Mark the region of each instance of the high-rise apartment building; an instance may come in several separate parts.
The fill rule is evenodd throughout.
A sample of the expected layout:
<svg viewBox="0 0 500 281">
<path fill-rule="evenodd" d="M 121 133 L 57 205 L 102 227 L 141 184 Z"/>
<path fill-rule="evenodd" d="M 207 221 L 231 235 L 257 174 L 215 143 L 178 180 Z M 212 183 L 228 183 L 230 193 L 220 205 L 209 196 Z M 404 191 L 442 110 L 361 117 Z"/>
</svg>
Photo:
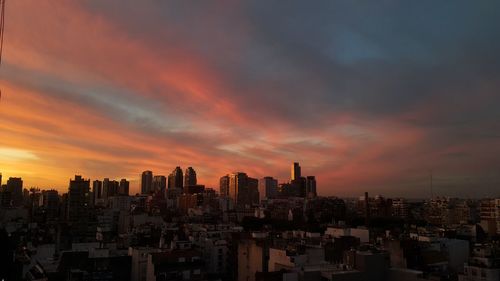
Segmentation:
<svg viewBox="0 0 500 281">
<path fill-rule="evenodd" d="M 195 170 L 191 167 L 188 167 L 185 172 L 184 177 L 184 187 L 194 186 L 197 185 L 197 178 Z"/>
<path fill-rule="evenodd" d="M 307 176 L 306 179 L 306 197 L 313 198 L 317 196 L 316 187 L 316 180 L 315 176 Z"/>
<path fill-rule="evenodd" d="M 98 180 L 94 180 L 92 184 L 92 189 L 94 200 L 94 202 L 99 199 L 101 199 L 103 194 L 102 193 L 102 181 Z"/>
<path fill-rule="evenodd" d="M 72 222 L 77 222 L 86 220 L 88 216 L 88 211 L 90 203 L 90 179 L 83 179 L 81 175 L 76 175 L 74 179 L 70 180 L 69 189 L 67 195 L 67 200 L 66 217 L 67 221 Z"/>
<path fill-rule="evenodd" d="M 301 168 L 299 164 L 300 163 L 294 162 L 291 167 L 291 181 L 297 180 L 301 178 Z"/>
<path fill-rule="evenodd" d="M 120 184 L 118 181 L 114 180 L 110 180 L 109 178 L 105 178 L 103 181 L 102 192 L 102 198 L 107 199 L 107 198 L 115 196 L 119 194 L 119 190 Z"/>
<path fill-rule="evenodd" d="M 163 194 L 164 194 L 167 188 L 167 179 L 165 176 L 161 175 L 157 175 L 153 177 L 153 192 L 160 192 Z"/>
<path fill-rule="evenodd" d="M 59 196 L 57 191 L 55 190 L 43 190 L 41 196 L 42 204 L 41 204 L 44 208 L 48 219 L 53 219 L 58 218 L 59 214 Z"/>
<path fill-rule="evenodd" d="M 141 194 L 150 194 L 152 190 L 153 182 L 153 173 L 150 171 L 145 171 L 142 173 L 141 180 Z"/>
<path fill-rule="evenodd" d="M 12 203 L 14 206 L 18 206 L 22 205 L 23 201 L 23 182 L 21 178 L 17 177 L 10 177 L 7 181 L 6 188 L 7 192 L 10 192 Z"/>
<path fill-rule="evenodd" d="M 495 199 L 485 199 L 481 200 L 480 205 L 480 213 L 481 225 L 486 232 L 491 235 L 500 234 L 500 197 Z"/>
<path fill-rule="evenodd" d="M 221 177 L 219 182 L 220 194 L 221 197 L 229 197 L 229 175 L 226 175 Z"/>
<path fill-rule="evenodd" d="M 245 173 L 240 172 L 236 172 L 228 175 L 229 179 L 229 197 L 234 201 L 235 205 L 239 205 L 242 206 L 247 205 L 258 204 L 259 202 L 258 180 L 250 177 Z"/>
<path fill-rule="evenodd" d="M 119 195 L 124 195 L 128 196 L 129 194 L 129 189 L 130 185 L 129 181 L 125 179 L 121 179 L 119 183 L 118 192 Z"/>
<path fill-rule="evenodd" d="M 182 191 L 183 189 L 183 174 L 182 170 L 178 165 L 172 172 L 169 176 L 168 188 L 171 189 L 177 189 Z"/>
<path fill-rule="evenodd" d="M 259 189 L 258 187 L 260 200 L 264 199 L 264 198 L 268 199 L 272 199 L 277 197 L 278 195 L 278 181 L 272 177 L 265 177 L 259 180 Z"/>
</svg>

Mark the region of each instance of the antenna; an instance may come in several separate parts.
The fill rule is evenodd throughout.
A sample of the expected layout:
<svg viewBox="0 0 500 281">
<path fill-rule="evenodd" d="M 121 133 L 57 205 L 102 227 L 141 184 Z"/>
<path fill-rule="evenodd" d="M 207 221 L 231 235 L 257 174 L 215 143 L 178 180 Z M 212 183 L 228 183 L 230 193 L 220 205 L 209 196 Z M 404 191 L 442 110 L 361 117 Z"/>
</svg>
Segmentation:
<svg viewBox="0 0 500 281">
<path fill-rule="evenodd" d="M 433 187 L 433 173 L 432 169 L 428 172 L 430 172 L 430 187 L 431 195 L 431 199 L 434 198 Z"/>
</svg>

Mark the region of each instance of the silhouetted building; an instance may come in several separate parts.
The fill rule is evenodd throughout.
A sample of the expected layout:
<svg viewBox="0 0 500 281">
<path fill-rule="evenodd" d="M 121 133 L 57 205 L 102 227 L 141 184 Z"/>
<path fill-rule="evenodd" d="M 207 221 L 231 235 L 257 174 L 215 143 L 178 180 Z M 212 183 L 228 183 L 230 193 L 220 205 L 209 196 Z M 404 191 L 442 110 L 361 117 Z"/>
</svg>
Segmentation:
<svg viewBox="0 0 500 281">
<path fill-rule="evenodd" d="M 90 201 L 89 195 L 90 191 L 90 180 L 84 180 L 81 175 L 76 175 L 74 180 L 70 180 L 69 190 L 67 196 L 67 209 L 66 220 L 70 222 L 74 222 L 85 221 L 88 216 L 88 212 Z"/>
<path fill-rule="evenodd" d="M 203 193 L 205 190 L 205 186 L 203 185 L 191 185 L 189 186 L 185 186 L 184 189 L 184 193 L 188 194 L 192 194 Z"/>
<path fill-rule="evenodd" d="M 48 220 L 49 219 L 54 219 L 58 217 L 59 215 L 59 198 L 58 191 L 54 190 L 43 190 L 41 194 L 42 205 L 44 208 L 46 212 Z"/>
<path fill-rule="evenodd" d="M 229 174 L 229 197 L 234 201 L 235 205 L 239 205 L 242 206 L 246 205 L 259 204 L 258 180 L 253 178 L 248 177 L 246 173 L 238 172 L 237 173 Z"/>
<path fill-rule="evenodd" d="M 397 199 L 392 199 L 392 216 L 400 218 L 408 218 L 410 206 L 406 199 L 402 198 L 395 198 Z"/>
<path fill-rule="evenodd" d="M 169 176 L 168 188 L 170 189 L 175 188 L 173 189 L 178 189 L 183 190 L 183 174 L 182 170 L 178 165 Z"/>
<path fill-rule="evenodd" d="M 7 182 L 6 189 L 8 193 L 9 191 L 11 195 L 12 205 L 17 206 L 18 206 L 22 205 L 23 201 L 23 182 L 21 178 L 15 177 L 10 177 Z"/>
<path fill-rule="evenodd" d="M 184 187 L 189 186 L 193 186 L 197 184 L 197 178 L 195 170 L 191 167 L 188 167 L 185 172 L 184 179 Z"/>
<path fill-rule="evenodd" d="M 202 203 L 202 196 L 199 194 L 191 194 L 185 193 L 181 195 L 180 195 L 178 199 L 179 203 L 179 210 L 184 214 L 186 214 L 190 208 L 194 208 L 198 206 Z"/>
<path fill-rule="evenodd" d="M 291 181 L 293 181 L 299 179 L 301 176 L 301 168 L 299 164 L 300 163 L 294 162 L 291 167 Z"/>
<path fill-rule="evenodd" d="M 229 197 L 229 184 L 230 180 L 229 179 L 229 175 L 225 175 L 220 178 L 220 196 L 223 197 Z"/>
<path fill-rule="evenodd" d="M 103 198 L 106 199 L 113 196 L 118 195 L 119 186 L 119 182 L 118 182 L 114 180 L 109 180 L 109 178 L 105 178 L 103 181 Z"/>
<path fill-rule="evenodd" d="M 94 198 L 94 202 L 99 199 L 101 199 L 103 194 L 102 193 L 102 181 L 98 180 L 94 180 L 92 186 L 92 190 Z"/>
<path fill-rule="evenodd" d="M 152 190 L 153 178 L 153 173 L 150 171 L 145 171 L 142 173 L 141 182 L 141 194 L 150 194 Z"/>
<path fill-rule="evenodd" d="M 258 187 L 260 200 L 265 199 L 263 198 L 270 199 L 277 198 L 278 196 L 278 181 L 272 177 L 265 177 L 259 180 L 259 189 Z"/>
<path fill-rule="evenodd" d="M 66 251 L 62 253 L 59 264 L 57 268 L 57 273 L 52 276 L 54 280 L 98 280 L 121 281 L 127 281 L 131 280 L 131 256 L 111 256 L 108 249 L 92 249 L 89 251 Z M 38 280 L 48 280 L 46 279 L 35 279 Z"/>
<path fill-rule="evenodd" d="M 307 176 L 306 179 L 306 196 L 310 198 L 313 198 L 317 196 L 316 185 L 316 181 L 315 176 Z"/>
<path fill-rule="evenodd" d="M 392 206 L 392 200 L 383 197 L 379 195 L 373 198 L 368 196 L 368 192 L 365 192 L 365 195 L 360 197 L 357 204 L 357 212 L 359 216 L 365 217 L 366 224 L 372 218 L 390 217 L 393 215 Z"/>
<path fill-rule="evenodd" d="M 2 192 L 0 192 L 0 205 L 3 207 L 10 207 L 12 204 L 12 196 L 11 192 L 7 191 L 6 188 L 2 188 Z"/>
<path fill-rule="evenodd" d="M 118 194 L 121 195 L 129 195 L 129 190 L 130 182 L 125 179 L 121 179 L 119 183 Z"/>
<path fill-rule="evenodd" d="M 278 186 L 278 193 L 280 198 L 285 198 L 293 195 L 292 185 L 289 183 L 279 183 Z"/>
<path fill-rule="evenodd" d="M 184 250 L 174 250 L 157 253 L 151 253 L 148 255 L 147 266 L 147 276 L 146 280 L 156 281 L 159 280 L 202 280 L 204 265 L 201 253 L 195 250 L 189 249 Z"/>
<path fill-rule="evenodd" d="M 490 235 L 500 234 L 500 197 L 495 199 L 485 199 L 481 200 L 480 205 L 480 215 L 481 225 L 486 232 Z"/>
<path fill-rule="evenodd" d="M 153 191 L 156 192 L 161 192 L 162 194 L 166 191 L 167 185 L 167 180 L 165 176 L 161 175 L 156 175 L 158 176 L 154 176 L 153 181 Z"/>
<path fill-rule="evenodd" d="M 306 186 L 307 182 L 305 177 L 298 177 L 290 182 L 290 189 L 287 195 L 289 196 L 296 197 L 306 197 Z"/>
</svg>

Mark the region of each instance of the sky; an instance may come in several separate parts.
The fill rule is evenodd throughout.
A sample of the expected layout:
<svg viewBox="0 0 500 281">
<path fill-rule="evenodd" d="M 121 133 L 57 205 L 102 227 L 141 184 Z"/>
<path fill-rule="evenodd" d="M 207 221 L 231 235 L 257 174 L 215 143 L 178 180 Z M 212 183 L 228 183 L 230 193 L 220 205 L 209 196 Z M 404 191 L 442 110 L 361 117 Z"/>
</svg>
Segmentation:
<svg viewBox="0 0 500 281">
<path fill-rule="evenodd" d="M 486 1 L 152 1 L 119 0 L 111 1 L 49 1 L 15 0 L 6 3 L 4 49 L 0 71 L 0 171 L 4 177 L 21 176 L 26 187 L 34 186 L 67 190 L 69 179 L 76 173 L 92 179 L 113 178 L 131 180 L 132 193 L 138 191 L 140 172 L 151 169 L 156 174 L 168 175 L 176 166 L 195 168 L 200 183 L 217 188 L 220 176 L 235 171 L 243 171 L 253 177 L 273 176 L 284 182 L 289 179 L 291 162 L 301 162 L 303 174 L 317 176 L 319 195 L 360 196 L 364 191 L 389 196 L 426 197 L 431 195 L 429 175 L 432 170 L 434 195 L 469 197 L 500 196 L 500 170 L 500 1 Z"/>
</svg>

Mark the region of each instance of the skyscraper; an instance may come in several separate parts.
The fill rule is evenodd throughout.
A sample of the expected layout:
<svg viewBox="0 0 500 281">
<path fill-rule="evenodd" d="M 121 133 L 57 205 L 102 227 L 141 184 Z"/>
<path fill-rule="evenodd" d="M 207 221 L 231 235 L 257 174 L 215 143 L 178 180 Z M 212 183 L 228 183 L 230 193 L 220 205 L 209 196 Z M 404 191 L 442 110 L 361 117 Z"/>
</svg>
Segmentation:
<svg viewBox="0 0 500 281">
<path fill-rule="evenodd" d="M 165 176 L 161 175 L 155 175 L 153 179 L 153 191 L 156 192 L 160 192 L 164 194 L 166 190 L 167 186 L 167 180 Z"/>
<path fill-rule="evenodd" d="M 272 177 L 265 177 L 259 180 L 259 194 L 260 200 L 264 199 L 265 198 L 269 199 L 276 198 L 278 195 L 278 181 Z"/>
<path fill-rule="evenodd" d="M 102 198 L 106 199 L 113 196 L 118 195 L 119 191 L 119 182 L 115 180 L 110 180 L 109 178 L 105 178 L 103 181 L 102 188 Z"/>
<path fill-rule="evenodd" d="M 92 190 L 94 198 L 94 203 L 97 199 L 101 199 L 102 197 L 102 181 L 98 180 L 94 180 L 92 186 Z"/>
<path fill-rule="evenodd" d="M 223 197 L 229 197 L 229 184 L 230 180 L 229 179 L 229 175 L 225 175 L 220 178 L 220 196 Z"/>
<path fill-rule="evenodd" d="M 152 191 L 153 173 L 150 171 L 145 171 L 142 173 L 141 182 L 141 194 L 148 194 Z"/>
<path fill-rule="evenodd" d="M 130 182 L 125 179 L 121 179 L 119 183 L 118 194 L 121 195 L 129 195 L 129 190 Z"/>
<path fill-rule="evenodd" d="M 74 180 L 70 180 L 69 188 L 67 196 L 67 209 L 66 217 L 67 221 L 72 222 L 76 222 L 85 221 L 88 216 L 88 210 L 90 202 L 89 194 L 90 192 L 90 179 L 84 180 L 81 175 L 76 175 Z"/>
<path fill-rule="evenodd" d="M 301 168 L 299 164 L 300 163 L 294 162 L 291 167 L 291 181 L 298 180 L 301 176 Z"/>
<path fill-rule="evenodd" d="M 170 189 L 175 188 L 173 189 L 183 190 L 183 174 L 182 170 L 178 165 L 172 172 L 169 176 L 169 180 L 168 187 Z"/>
<path fill-rule="evenodd" d="M 10 192 L 11 196 L 12 203 L 14 206 L 18 206 L 22 205 L 23 201 L 23 182 L 21 178 L 17 177 L 10 177 L 7 181 L 7 189 L 6 187 L 7 192 Z"/>
<path fill-rule="evenodd" d="M 307 176 L 306 179 L 306 196 L 310 198 L 313 198 L 317 196 L 316 187 L 316 181 L 315 176 Z"/>
<path fill-rule="evenodd" d="M 260 198 L 258 188 L 258 179 L 254 178 L 248 177 L 247 182 L 247 187 L 244 203 L 250 205 L 255 204 L 259 204 L 260 200 Z"/>
<path fill-rule="evenodd" d="M 239 205 L 242 206 L 247 205 L 258 204 L 259 200 L 258 181 L 257 179 L 251 178 L 245 173 L 241 172 L 237 172 L 228 175 L 229 179 L 229 197 L 234 201 L 235 205 Z"/>
<path fill-rule="evenodd" d="M 188 167 L 185 172 L 184 179 L 184 187 L 193 186 L 195 186 L 197 183 L 197 178 L 195 170 L 191 167 Z"/>
<path fill-rule="evenodd" d="M 54 219 L 58 217 L 59 213 L 59 196 L 57 191 L 55 190 L 46 190 L 42 191 L 42 204 L 45 209 L 46 213 L 48 219 Z"/>
</svg>

